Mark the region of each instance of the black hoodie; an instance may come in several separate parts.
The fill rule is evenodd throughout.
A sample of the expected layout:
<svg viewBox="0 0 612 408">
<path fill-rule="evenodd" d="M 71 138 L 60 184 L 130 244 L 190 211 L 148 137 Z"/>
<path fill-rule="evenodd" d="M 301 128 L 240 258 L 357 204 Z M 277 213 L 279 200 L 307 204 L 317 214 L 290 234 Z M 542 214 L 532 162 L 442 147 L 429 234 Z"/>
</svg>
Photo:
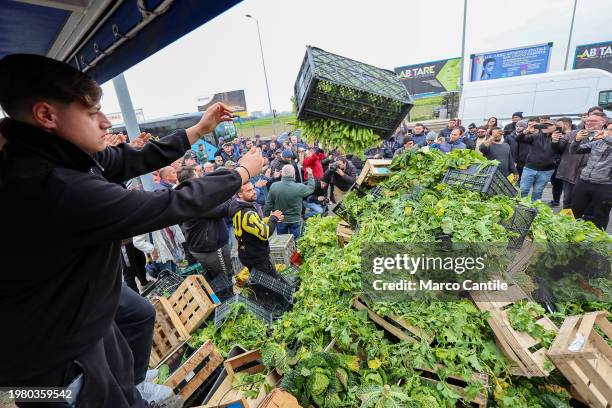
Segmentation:
<svg viewBox="0 0 612 408">
<path fill-rule="evenodd" d="M 229 199 L 241 186 L 241 177 L 236 171 L 222 170 L 206 177 L 190 180 L 175 189 L 150 192 L 124 189 L 119 183 L 168 165 L 183 155 L 190 147 L 185 131 L 181 130 L 156 142 L 149 142 L 140 150 L 123 143 L 92 156 L 66 141 L 32 126 L 6 118 L 0 125 L 0 132 L 8 141 L 0 155 L 0 213 L 2 217 L 2 241 L 0 245 L 0 321 L 5 332 L 0 338 L 0 385 L 7 385 L 19 380 L 25 380 L 66 364 L 88 349 L 104 335 L 115 317 L 121 285 L 120 247 L 122 239 L 153 231 L 191 219 Z"/>
<path fill-rule="evenodd" d="M 247 202 L 236 199 L 232 201 L 230 211 L 234 228 L 234 233 L 238 242 L 238 253 L 241 263 L 249 268 L 265 262 L 269 259 L 270 251 L 268 239 L 275 233 L 278 218 L 272 215 L 263 219 L 257 207 L 255 202 Z"/>
</svg>

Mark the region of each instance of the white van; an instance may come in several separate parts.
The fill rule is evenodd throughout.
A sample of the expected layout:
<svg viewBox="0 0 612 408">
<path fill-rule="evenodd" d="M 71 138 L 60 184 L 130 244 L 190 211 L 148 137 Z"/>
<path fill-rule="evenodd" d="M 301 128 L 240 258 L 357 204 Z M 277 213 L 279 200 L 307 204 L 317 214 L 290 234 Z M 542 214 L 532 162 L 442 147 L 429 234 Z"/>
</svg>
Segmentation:
<svg viewBox="0 0 612 408">
<path fill-rule="evenodd" d="M 462 119 L 463 124 L 475 123 L 477 126 L 485 123 L 489 117 L 496 116 L 501 124 L 509 123 L 513 112 L 523 112 L 524 117 L 546 115 L 557 117 L 563 116 L 578 117 L 592 106 L 601 106 L 605 109 L 608 116 L 612 118 L 612 74 L 606 71 L 598 69 L 580 69 L 573 70 L 465 83 L 461 97 L 458 117 Z"/>
</svg>

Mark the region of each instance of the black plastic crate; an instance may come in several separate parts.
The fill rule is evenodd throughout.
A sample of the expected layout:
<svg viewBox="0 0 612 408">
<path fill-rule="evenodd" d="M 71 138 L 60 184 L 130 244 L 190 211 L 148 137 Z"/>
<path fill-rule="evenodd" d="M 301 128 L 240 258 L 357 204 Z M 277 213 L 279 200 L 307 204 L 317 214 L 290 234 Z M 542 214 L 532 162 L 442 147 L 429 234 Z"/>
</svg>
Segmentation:
<svg viewBox="0 0 612 408">
<path fill-rule="evenodd" d="M 279 274 L 281 277 L 287 284 L 292 286 L 296 288 L 297 290 L 297 286 L 299 283 L 299 267 L 295 265 L 292 265 L 279 272 Z"/>
<path fill-rule="evenodd" d="M 224 274 L 219 274 L 210 281 L 210 285 L 214 292 L 217 296 L 222 302 L 230 298 L 234 295 L 233 288 L 233 284 L 229 277 Z"/>
<path fill-rule="evenodd" d="M 383 190 L 381 186 L 377 186 L 370 190 L 369 194 L 373 196 L 376 200 L 380 199 L 383 195 Z"/>
<path fill-rule="evenodd" d="M 350 192 L 354 192 L 358 197 L 362 198 L 366 196 L 367 194 L 357 183 L 353 183 L 353 184 L 348 191 L 350 194 Z"/>
<path fill-rule="evenodd" d="M 332 211 L 335 214 L 347 223 L 354 229 L 355 228 L 357 224 L 357 220 L 346 208 L 342 203 L 336 205 Z"/>
<path fill-rule="evenodd" d="M 142 296 L 146 297 L 147 299 L 151 299 L 156 296 L 163 296 L 170 295 L 174 292 L 183 281 L 184 277 L 178 275 L 171 272 L 167 270 L 162 270 L 159 275 L 156 282 L 154 283 L 142 293 Z"/>
<path fill-rule="evenodd" d="M 515 205 L 513 215 L 509 221 L 503 224 L 507 231 L 517 233 L 519 236 L 511 237 L 509 238 L 508 249 L 519 249 L 521 248 L 534 220 L 537 215 L 537 209 L 526 207 L 522 205 Z"/>
<path fill-rule="evenodd" d="M 468 190 L 476 191 L 492 195 L 505 195 L 514 198 L 517 194 L 517 190 L 503 174 L 498 170 L 498 166 L 488 166 L 483 168 L 481 165 L 475 164 L 464 170 L 454 169 L 449 169 L 444 177 L 443 182 L 450 185 L 464 188 Z"/>
<path fill-rule="evenodd" d="M 371 129 L 377 134 L 385 138 L 391 136 L 414 105 L 405 87 L 393 71 L 382 69 L 325 51 L 319 48 L 308 46 L 294 88 L 296 99 L 298 120 L 319 119 L 335 119 Z"/>
<path fill-rule="evenodd" d="M 289 284 L 278 274 L 274 276 L 252 268 L 246 286 L 249 291 L 249 299 L 275 313 L 282 313 L 291 308 L 294 301 L 294 294 L 295 290 L 294 286 Z"/>
<path fill-rule="evenodd" d="M 215 309 L 214 320 L 216 326 L 222 325 L 229 316 L 230 313 L 234 304 L 239 303 L 243 304 L 245 306 L 237 311 L 238 314 L 248 311 L 254 314 L 258 318 L 268 325 L 272 325 L 273 316 L 272 312 L 242 296 L 237 294 L 226 301 Z"/>
</svg>

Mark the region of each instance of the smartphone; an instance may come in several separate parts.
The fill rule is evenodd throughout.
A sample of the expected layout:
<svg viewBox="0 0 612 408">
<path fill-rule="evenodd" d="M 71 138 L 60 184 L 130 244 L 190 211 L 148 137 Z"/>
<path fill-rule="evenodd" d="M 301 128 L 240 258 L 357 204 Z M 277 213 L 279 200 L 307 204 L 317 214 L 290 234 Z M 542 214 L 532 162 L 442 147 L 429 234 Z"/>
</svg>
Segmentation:
<svg viewBox="0 0 612 408">
<path fill-rule="evenodd" d="M 562 133 L 562 129 L 563 131 L 562 127 L 557 126 L 555 132 L 557 132 Z"/>
<path fill-rule="evenodd" d="M 595 131 L 588 131 L 587 133 L 587 137 L 589 140 L 589 141 L 593 139 L 596 133 Z"/>
</svg>

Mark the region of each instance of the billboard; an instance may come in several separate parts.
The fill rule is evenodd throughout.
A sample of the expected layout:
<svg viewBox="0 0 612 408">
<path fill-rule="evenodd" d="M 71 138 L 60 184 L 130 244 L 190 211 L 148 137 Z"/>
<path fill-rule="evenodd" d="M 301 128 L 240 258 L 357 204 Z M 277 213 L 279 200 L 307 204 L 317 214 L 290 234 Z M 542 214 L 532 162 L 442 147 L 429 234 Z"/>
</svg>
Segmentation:
<svg viewBox="0 0 612 408">
<path fill-rule="evenodd" d="M 105 114 L 105 115 L 112 125 L 113 126 L 124 124 L 123 114 L 120 112 L 115 112 L 117 113 L 113 113 Z M 143 111 L 143 109 L 135 109 L 134 111 L 138 123 L 143 122 L 145 121 L 145 117 Z"/>
<path fill-rule="evenodd" d="M 220 93 L 217 93 L 212 96 L 206 96 L 198 98 L 198 111 L 205 111 L 208 107 L 217 102 L 221 102 L 231 107 L 236 115 L 243 117 L 248 116 L 245 94 L 244 90 L 238 90 Z"/>
<path fill-rule="evenodd" d="M 547 44 L 480 54 L 475 54 L 471 55 L 472 66 L 471 67 L 471 81 L 478 81 L 534 74 L 544 73 L 548 71 L 549 60 L 552 43 Z"/>
<path fill-rule="evenodd" d="M 415 96 L 437 94 L 459 90 L 459 79 L 461 67 L 461 58 L 455 58 L 443 60 L 411 65 L 395 68 L 394 70 L 408 91 L 410 95 Z"/>
<path fill-rule="evenodd" d="M 607 41 L 609 42 L 596 43 L 577 46 L 574 58 L 573 69 L 589 68 L 596 68 L 612 72 L 612 41 Z"/>
</svg>

